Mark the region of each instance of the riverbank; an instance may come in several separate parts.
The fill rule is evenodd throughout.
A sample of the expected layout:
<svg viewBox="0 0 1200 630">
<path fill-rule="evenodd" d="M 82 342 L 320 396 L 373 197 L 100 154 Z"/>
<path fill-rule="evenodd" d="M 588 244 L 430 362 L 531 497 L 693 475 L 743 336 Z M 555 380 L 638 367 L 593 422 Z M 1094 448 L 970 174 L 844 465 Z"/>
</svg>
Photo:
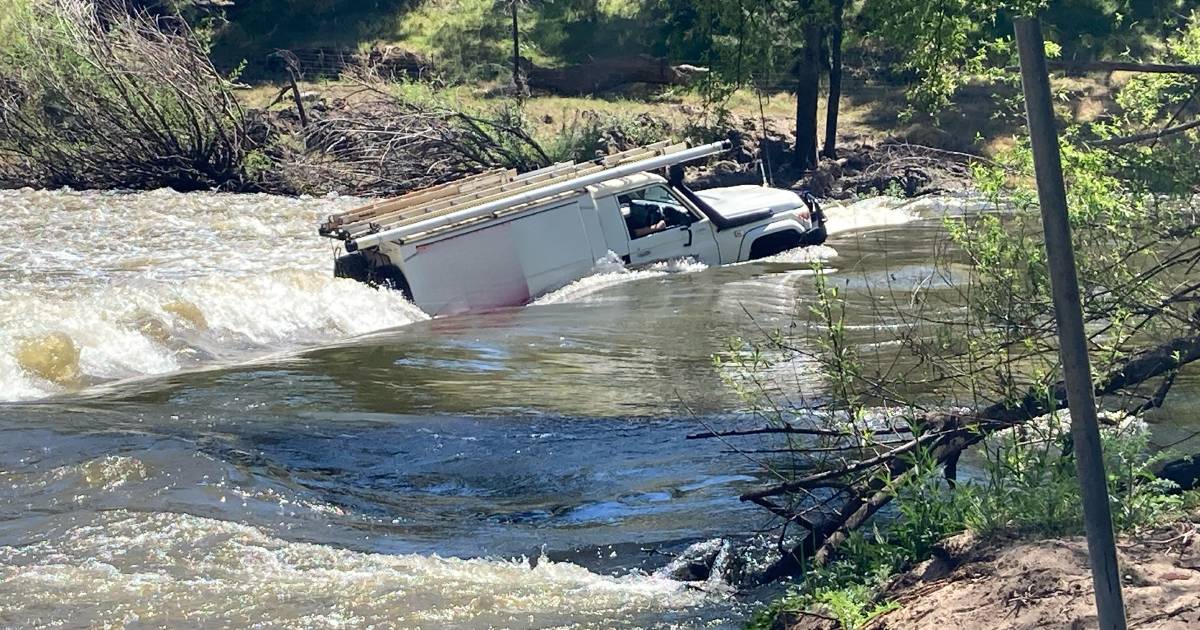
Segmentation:
<svg viewBox="0 0 1200 630">
<path fill-rule="evenodd" d="M 933 557 L 898 577 L 878 595 L 886 610 L 861 628 L 900 630 L 949 627 L 1011 629 L 1056 627 L 1087 628 L 1097 624 L 1086 542 L 1081 536 L 1036 539 L 1014 537 L 982 538 L 963 533 L 937 545 Z M 1117 549 L 1124 578 L 1123 590 L 1130 628 L 1151 629 L 1191 628 L 1200 624 L 1200 514 L 1193 513 L 1177 522 L 1120 537 Z M 839 629 L 843 627 L 826 609 L 781 614 L 778 627 L 790 630 Z"/>
<path fill-rule="evenodd" d="M 303 63 L 288 52 L 280 57 L 292 79 L 278 84 L 239 84 L 240 70 L 217 66 L 188 29 L 166 30 L 147 16 L 124 16 L 122 29 L 98 18 L 76 19 L 59 8 L 41 8 L 28 21 L 72 24 L 68 32 L 36 28 L 9 53 L 15 63 L 5 86 L 18 97 L 0 104 L 0 114 L 8 123 L 0 133 L 0 187 L 247 192 L 305 195 L 393 196 L 499 167 L 526 171 L 565 161 L 578 161 L 663 140 L 699 143 L 730 138 L 735 148 L 727 158 L 693 174 L 698 185 L 768 182 L 836 198 L 890 192 L 910 196 L 957 190 L 967 178 L 966 164 L 1012 146 L 1023 120 L 1012 104 L 1013 86 L 965 86 L 939 114 L 920 114 L 911 108 L 904 83 L 885 73 L 850 72 L 842 84 L 836 153 L 813 170 L 793 165 L 796 100 L 786 85 L 705 97 L 700 86 L 645 84 L 633 79 L 590 96 L 554 96 L 543 92 L 521 99 L 496 79 L 451 84 L 390 74 L 373 55 L 341 69 L 337 80 L 305 81 Z M 1112 88 L 1121 78 L 1097 75 L 1056 80 L 1069 119 L 1084 122 L 1112 109 Z M 62 64 L 61 59 L 88 59 L 85 65 Z M 824 102 L 818 103 L 816 118 L 824 120 Z"/>
</svg>

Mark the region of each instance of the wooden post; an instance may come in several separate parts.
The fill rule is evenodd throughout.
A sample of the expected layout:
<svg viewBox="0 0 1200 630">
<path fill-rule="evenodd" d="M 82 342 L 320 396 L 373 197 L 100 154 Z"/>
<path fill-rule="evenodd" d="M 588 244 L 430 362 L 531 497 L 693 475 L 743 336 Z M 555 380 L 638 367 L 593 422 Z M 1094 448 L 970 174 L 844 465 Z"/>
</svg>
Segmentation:
<svg viewBox="0 0 1200 630">
<path fill-rule="evenodd" d="M 1069 410 L 1077 473 L 1081 489 L 1085 526 L 1100 630 L 1125 630 L 1126 622 L 1096 410 L 1068 213 L 1066 195 L 1040 21 L 1025 17 L 1014 20 L 1040 206 L 1045 233 L 1045 239 Z"/>
</svg>

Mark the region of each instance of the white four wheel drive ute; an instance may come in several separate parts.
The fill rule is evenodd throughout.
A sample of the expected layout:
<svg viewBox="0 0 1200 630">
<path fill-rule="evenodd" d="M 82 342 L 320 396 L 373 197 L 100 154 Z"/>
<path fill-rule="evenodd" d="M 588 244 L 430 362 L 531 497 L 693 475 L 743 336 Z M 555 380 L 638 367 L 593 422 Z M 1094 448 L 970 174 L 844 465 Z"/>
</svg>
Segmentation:
<svg viewBox="0 0 1200 630">
<path fill-rule="evenodd" d="M 590 274 L 597 261 L 613 253 L 633 268 L 672 259 L 693 259 L 711 266 L 767 257 L 798 246 L 821 244 L 825 239 L 824 217 L 814 199 L 790 191 L 757 186 L 738 186 L 693 192 L 682 184 L 682 163 L 720 153 L 730 146 L 724 142 L 694 147 L 660 143 L 580 164 L 564 163 L 520 175 L 512 171 L 493 171 L 376 203 L 330 217 L 320 228 L 320 235 L 343 240 L 348 254 L 337 259 L 334 274 L 401 291 L 428 315 L 440 315 L 520 305 Z M 650 172 L 669 167 L 670 180 Z"/>
</svg>

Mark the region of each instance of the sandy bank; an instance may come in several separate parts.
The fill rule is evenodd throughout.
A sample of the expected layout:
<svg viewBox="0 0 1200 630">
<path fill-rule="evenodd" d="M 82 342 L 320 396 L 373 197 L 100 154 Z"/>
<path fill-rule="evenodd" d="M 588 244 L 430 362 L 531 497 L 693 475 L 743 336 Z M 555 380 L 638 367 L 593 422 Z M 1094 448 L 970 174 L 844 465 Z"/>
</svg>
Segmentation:
<svg viewBox="0 0 1200 630">
<path fill-rule="evenodd" d="M 865 627 L 874 629 L 977 628 L 1029 629 L 1038 628 L 1093 628 L 1097 626 L 1085 540 L 1081 537 L 1040 540 L 1015 539 L 980 541 L 969 535 L 961 535 L 944 542 L 935 557 L 896 579 L 883 596 L 900 607 L 875 619 Z M 1120 539 L 1118 546 L 1124 578 L 1124 592 L 1130 628 L 1149 629 L 1200 628 L 1200 529 L 1195 522 L 1182 521 L 1171 526 Z M 837 623 L 817 612 L 797 614 L 790 622 L 790 630 L 838 627 Z"/>
</svg>

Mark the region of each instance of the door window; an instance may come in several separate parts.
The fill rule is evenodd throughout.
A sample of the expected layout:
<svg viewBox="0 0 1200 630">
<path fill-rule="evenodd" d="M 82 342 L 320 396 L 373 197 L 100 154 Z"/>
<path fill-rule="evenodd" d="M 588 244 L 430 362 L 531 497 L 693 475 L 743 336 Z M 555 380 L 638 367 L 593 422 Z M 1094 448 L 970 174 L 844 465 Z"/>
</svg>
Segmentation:
<svg viewBox="0 0 1200 630">
<path fill-rule="evenodd" d="M 648 187 L 619 194 L 617 198 L 631 238 L 637 239 L 675 227 L 689 225 L 696 220 L 684 203 L 668 188 L 660 183 Z"/>
</svg>

